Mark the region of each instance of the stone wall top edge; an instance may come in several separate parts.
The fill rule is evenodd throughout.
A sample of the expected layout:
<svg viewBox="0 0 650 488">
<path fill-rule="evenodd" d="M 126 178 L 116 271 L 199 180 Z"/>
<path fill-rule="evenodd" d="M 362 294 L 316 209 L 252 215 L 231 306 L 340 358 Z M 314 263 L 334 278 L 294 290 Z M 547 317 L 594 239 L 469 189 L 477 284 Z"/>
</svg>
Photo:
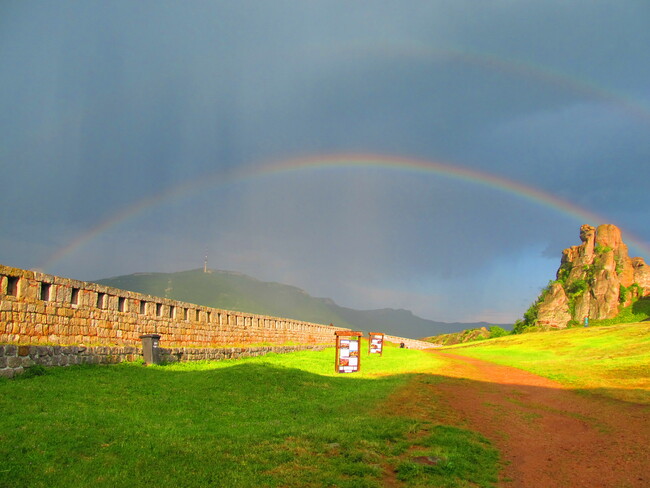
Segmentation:
<svg viewBox="0 0 650 488">
<path fill-rule="evenodd" d="M 0 274 L 11 276 L 18 276 L 26 278 L 30 278 L 33 279 L 36 272 L 35 271 L 27 270 L 22 269 L 0 264 Z M 37 274 L 42 274 L 41 272 Z"/>
<path fill-rule="evenodd" d="M 233 316 L 248 317 L 258 319 L 279 320 L 312 327 L 322 327 L 333 330 L 349 330 L 348 328 L 311 322 L 285 317 L 278 317 L 210 307 L 187 302 L 130 291 L 99 284 L 94 282 L 77 280 L 49 274 L 38 271 L 22 269 L 0 264 L 0 274 L 59 285 L 79 288 L 85 290 L 103 293 L 110 295 L 151 302 L 160 303 L 164 305 L 172 305 L 181 308 L 187 308 L 226 314 Z"/>
<path fill-rule="evenodd" d="M 390 335 L 385 335 L 384 338 L 390 342 L 396 342 L 406 341 L 415 342 L 425 344 L 431 344 L 426 341 L 424 341 L 417 339 L 408 338 Z"/>
</svg>

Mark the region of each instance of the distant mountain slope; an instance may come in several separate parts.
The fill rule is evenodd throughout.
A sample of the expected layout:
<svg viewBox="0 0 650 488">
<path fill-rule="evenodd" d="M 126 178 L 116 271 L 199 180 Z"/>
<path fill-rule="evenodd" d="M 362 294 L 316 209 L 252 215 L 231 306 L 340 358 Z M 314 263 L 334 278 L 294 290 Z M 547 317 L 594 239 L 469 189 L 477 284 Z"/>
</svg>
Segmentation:
<svg viewBox="0 0 650 488">
<path fill-rule="evenodd" d="M 433 321 L 418 317 L 406 310 L 385 309 L 360 311 L 339 306 L 329 299 L 313 297 L 299 288 L 274 282 L 264 282 L 240 273 L 214 270 L 205 273 L 201 269 L 171 273 L 140 273 L 98 280 L 97 283 L 121 289 L 223 309 L 290 318 L 319 323 L 337 325 L 367 332 L 376 331 L 404 337 L 415 338 L 436 335 L 487 326 L 487 323 L 449 323 Z"/>
</svg>

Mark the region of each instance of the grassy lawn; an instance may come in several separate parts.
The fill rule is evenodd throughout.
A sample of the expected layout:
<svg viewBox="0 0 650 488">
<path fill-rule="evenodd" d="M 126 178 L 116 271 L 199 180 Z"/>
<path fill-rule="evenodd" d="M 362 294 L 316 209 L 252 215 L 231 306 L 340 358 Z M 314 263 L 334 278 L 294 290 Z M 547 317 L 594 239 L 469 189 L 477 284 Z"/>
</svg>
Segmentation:
<svg viewBox="0 0 650 488">
<path fill-rule="evenodd" d="M 164 486 L 203 487 L 380 487 L 385 467 L 399 467 L 398 476 L 407 486 L 492 487 L 498 470 L 497 452 L 476 434 L 461 429 L 431 426 L 427 435 L 414 437 L 423 427 L 423 423 L 413 418 L 377 413 L 377 406 L 416 374 L 436 372 L 437 360 L 425 352 L 389 347 L 381 357 L 363 355 L 361 373 L 342 375 L 334 373 L 334 351 L 304 352 L 235 361 L 191 363 L 145 367 L 134 363 L 109 366 L 79 366 L 47 369 L 46 375 L 0 381 L 0 487 L 139 487 Z M 433 467 L 410 463 L 404 456 L 415 442 L 420 452 L 443 460 Z"/>
<path fill-rule="evenodd" d="M 504 337 L 483 342 L 445 348 L 456 353 L 526 370 L 579 389 L 635 403 L 650 404 L 650 323 L 644 322 L 606 326 L 568 329 L 550 332 L 530 333 Z"/>
</svg>

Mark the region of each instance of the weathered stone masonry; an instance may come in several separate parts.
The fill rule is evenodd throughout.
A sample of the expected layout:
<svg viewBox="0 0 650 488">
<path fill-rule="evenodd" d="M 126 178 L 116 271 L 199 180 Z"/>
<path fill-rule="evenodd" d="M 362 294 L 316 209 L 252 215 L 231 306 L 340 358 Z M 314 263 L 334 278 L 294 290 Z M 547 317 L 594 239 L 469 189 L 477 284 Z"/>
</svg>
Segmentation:
<svg viewBox="0 0 650 488">
<path fill-rule="evenodd" d="M 108 287 L 0 265 L 0 343 L 65 345 L 70 344 L 103 345 L 139 345 L 141 334 L 159 333 L 166 346 L 213 346 L 268 343 L 281 344 L 292 342 L 303 344 L 333 343 L 334 331 L 341 328 L 300 321 L 217 309 Z"/>
<path fill-rule="evenodd" d="M 135 361 L 142 358 L 142 348 L 135 346 L 56 346 L 0 344 L 0 376 L 11 377 L 34 365 L 51 366 L 65 366 L 79 364 L 113 364 L 125 361 Z M 238 347 L 204 348 L 179 347 L 173 348 L 161 348 L 161 361 L 166 362 L 237 359 L 247 357 L 260 356 L 272 353 L 286 353 L 301 350 L 322 350 L 326 345 L 298 345 L 296 346 L 260 346 Z"/>
<path fill-rule="evenodd" d="M 218 309 L 121 290 L 101 285 L 0 265 L 0 376 L 11 377 L 32 365 L 55 366 L 102 363 L 107 364 L 136 360 L 142 358 L 141 335 L 154 333 L 161 334 L 161 353 L 163 361 L 220 360 L 321 348 L 334 345 L 335 331 L 348 329 L 301 321 Z M 430 343 L 386 335 L 385 340 L 396 343 L 404 342 L 408 348 L 432 348 Z"/>
<path fill-rule="evenodd" d="M 414 339 L 405 338 L 389 335 L 385 335 L 383 340 L 397 344 L 404 343 L 405 347 L 411 349 L 428 349 L 437 347 L 441 346 L 428 342 Z"/>
<path fill-rule="evenodd" d="M 302 344 L 292 349 L 318 345 L 333 345 L 334 331 L 342 328 L 288 319 L 223 310 L 121 290 L 96 284 L 0 265 L 0 344 L 5 344 L 0 352 L 0 370 L 37 364 L 75 364 L 79 362 L 117 362 L 141 357 L 141 334 L 157 333 L 162 336 L 163 357 L 166 353 L 169 359 L 220 359 L 234 356 L 264 354 L 272 351 L 258 345 L 272 345 L 273 352 L 288 352 L 287 343 Z"/>
</svg>

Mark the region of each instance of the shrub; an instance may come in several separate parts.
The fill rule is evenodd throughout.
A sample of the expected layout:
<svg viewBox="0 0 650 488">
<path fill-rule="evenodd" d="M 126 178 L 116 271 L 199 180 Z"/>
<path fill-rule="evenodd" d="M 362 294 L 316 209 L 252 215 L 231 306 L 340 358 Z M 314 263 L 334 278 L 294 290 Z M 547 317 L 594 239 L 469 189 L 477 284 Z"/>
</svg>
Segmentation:
<svg viewBox="0 0 650 488">
<path fill-rule="evenodd" d="M 611 251 L 613 250 L 612 248 L 608 246 L 604 246 L 599 244 L 596 244 L 594 248 L 594 252 L 597 254 L 601 255 Z"/>
<path fill-rule="evenodd" d="M 557 282 L 558 282 L 563 285 L 566 281 L 573 268 L 573 263 L 571 262 L 564 262 L 560 267 L 557 273 Z"/>
<path fill-rule="evenodd" d="M 490 326 L 489 328 L 490 334 L 489 339 L 493 338 L 505 336 L 510 334 L 510 332 L 506 330 L 499 326 Z"/>
<path fill-rule="evenodd" d="M 42 376 L 48 373 L 44 366 L 36 364 L 25 368 L 23 372 L 20 376 L 22 378 L 32 378 L 38 376 Z"/>
<path fill-rule="evenodd" d="M 628 288 L 627 288 L 621 284 L 619 287 L 619 303 L 623 304 L 624 303 L 626 302 L 629 294 L 629 292 Z"/>
<path fill-rule="evenodd" d="M 566 292 L 569 299 L 576 298 L 581 295 L 587 290 L 588 286 L 587 281 L 583 279 L 580 279 L 573 282 L 566 287 Z"/>
<path fill-rule="evenodd" d="M 524 314 L 523 320 L 517 320 L 514 325 L 513 333 L 518 334 L 523 332 L 528 328 L 536 326 L 539 306 L 550 291 L 552 285 L 557 282 L 553 281 L 549 281 L 548 285 L 543 289 L 537 299 Z"/>
</svg>

